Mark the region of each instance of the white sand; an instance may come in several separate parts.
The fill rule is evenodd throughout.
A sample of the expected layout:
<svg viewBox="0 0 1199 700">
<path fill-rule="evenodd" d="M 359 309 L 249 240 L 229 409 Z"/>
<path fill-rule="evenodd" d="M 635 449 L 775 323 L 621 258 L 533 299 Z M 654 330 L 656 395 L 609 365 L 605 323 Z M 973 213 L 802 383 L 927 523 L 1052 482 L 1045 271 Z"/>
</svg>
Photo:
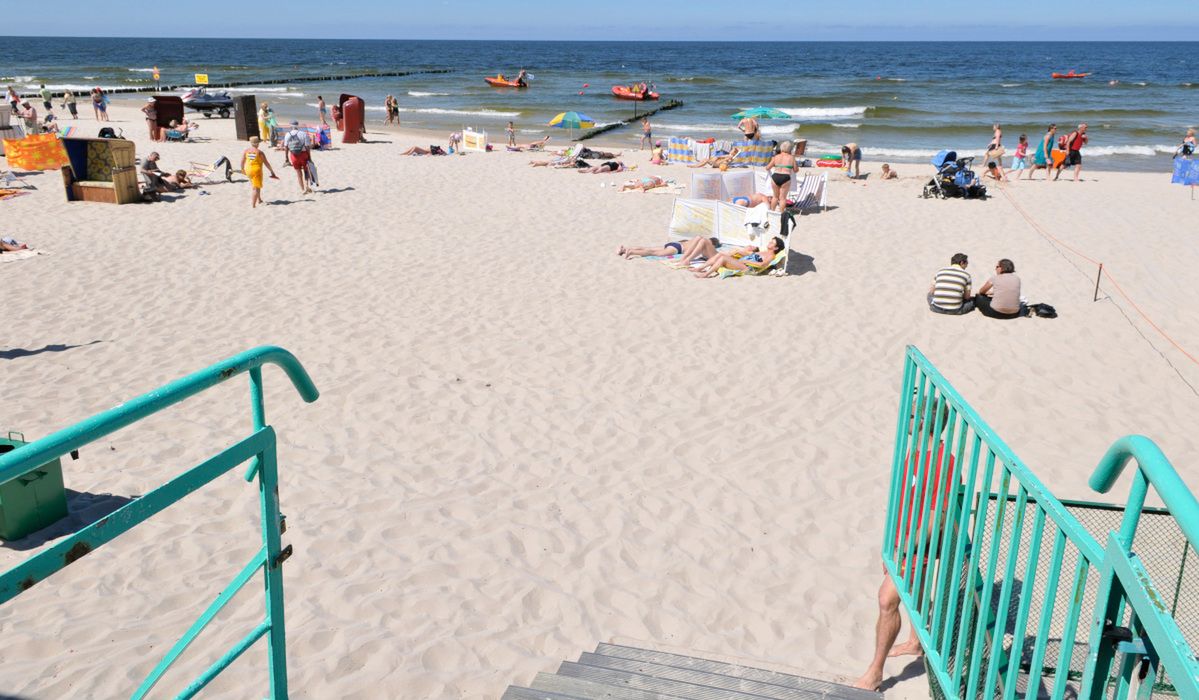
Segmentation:
<svg viewBox="0 0 1199 700">
<path fill-rule="evenodd" d="M 1121 300 L 1091 303 L 1094 270 L 1058 252 L 1014 210 L 1014 200 L 1047 230 L 1105 262 L 1140 307 L 1193 354 L 1199 347 L 1199 307 L 1194 303 L 1196 203 L 1166 175 L 1085 172 L 1085 183 L 1019 183 L 989 202 L 927 201 L 917 197 L 931 167 L 902 165 L 900 182 L 833 180 L 828 212 L 803 217 L 793 246 L 815 259 L 815 274 L 706 282 L 651 262 L 620 260 L 616 245 L 662 243 L 673 198 L 614 193 L 600 184 L 622 178 L 527 168 L 523 153 L 399 159 L 395 153 L 428 137 L 388 137 L 318 155 L 324 192 L 304 198 L 278 152 L 269 154 L 284 180 L 266 184 L 267 207 L 252 211 L 244 180 L 154 205 L 66 204 L 55 172 L 30 177 L 38 192 L 0 204 L 5 232 L 55 253 L 0 267 L 5 336 L 0 348 L 1 427 L 39 437 L 256 344 L 277 344 L 296 352 L 323 393 L 317 404 L 303 404 L 276 369 L 267 370 L 268 418 L 280 433 L 281 492 L 295 554 L 285 566 L 291 689 L 300 698 L 493 697 L 601 641 L 617 640 L 752 660 L 823 678 L 855 678 L 870 657 L 888 464 L 904 345 L 916 344 L 1060 495 L 1085 496 L 1088 473 L 1113 438 L 1136 431 L 1154 437 L 1194 486 L 1199 433 L 1199 368 L 1169 346 Z M 0 692 L 25 698 L 114 697 L 128 693 L 257 548 L 255 490 L 233 473 L 0 609 Z M 90 447 L 66 467 L 68 489 L 91 494 L 140 495 L 244 434 L 250 422 L 246 382 L 243 378 Z M 1056 305 L 1058 320 L 936 317 L 923 300 L 931 274 L 958 251 L 969 253 L 977 287 L 1000 256 L 1013 258 L 1031 301 Z M 254 623 L 261 611 L 260 587 L 251 583 L 223 619 L 235 623 L 206 632 L 159 688 L 173 694 Z M 156 145 L 165 168 L 240 153 L 229 121 L 202 121 L 201 143 Z M 216 681 L 204 697 L 253 698 L 266 690 L 262 643 Z M 117 108 L 142 155 L 151 150 L 134 111 Z M 925 697 L 919 676 L 891 690 L 892 697 Z M 5 547 L 0 568 L 29 555 Z M 652 169 L 686 179 L 685 168 Z"/>
</svg>

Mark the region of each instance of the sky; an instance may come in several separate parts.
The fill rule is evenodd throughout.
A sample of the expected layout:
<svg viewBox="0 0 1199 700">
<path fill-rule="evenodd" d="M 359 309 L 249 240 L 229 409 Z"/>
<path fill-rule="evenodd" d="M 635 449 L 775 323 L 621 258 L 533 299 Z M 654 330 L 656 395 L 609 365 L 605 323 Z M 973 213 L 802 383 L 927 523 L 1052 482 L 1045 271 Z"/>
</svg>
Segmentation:
<svg viewBox="0 0 1199 700">
<path fill-rule="evenodd" d="M 1199 34 L 1199 18 L 1193 0 L 1090 0 L 1074 3 L 1046 3 L 1042 0 L 853 0 L 829 0 L 751 3 L 707 0 L 610 0 L 568 3 L 539 0 L 358 0 L 346 4 L 323 0 L 290 0 L 266 19 L 258 9 L 268 7 L 239 0 L 209 0 L 187 3 L 187 11 L 175 15 L 177 21 L 166 21 L 161 7 L 152 13 L 141 0 L 60 0 L 55 12 L 47 12 L 34 2 L 8 3 L 0 33 L 43 36 L 221 37 L 404 39 L 706 40 L 853 40 L 876 41 L 917 40 L 1194 40 Z M 309 16 L 312 22 L 295 21 Z"/>
</svg>

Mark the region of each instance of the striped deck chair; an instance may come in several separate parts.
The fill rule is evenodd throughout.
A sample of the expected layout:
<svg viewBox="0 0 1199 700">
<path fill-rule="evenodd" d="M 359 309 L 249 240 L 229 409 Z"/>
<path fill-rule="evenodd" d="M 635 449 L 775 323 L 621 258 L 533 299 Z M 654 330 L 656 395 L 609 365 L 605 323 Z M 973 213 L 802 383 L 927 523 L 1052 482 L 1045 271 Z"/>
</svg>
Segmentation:
<svg viewBox="0 0 1199 700">
<path fill-rule="evenodd" d="M 733 142 L 732 147 L 740 149 L 740 153 L 730 162 L 730 167 L 765 167 L 774 155 L 772 143 L 765 141 L 741 140 Z"/>
<path fill-rule="evenodd" d="M 788 254 L 788 249 L 784 249 L 775 255 L 769 263 L 764 264 L 747 262 L 750 270 L 736 270 L 723 267 L 719 269 L 719 278 L 723 279 L 742 276 L 748 272 L 751 276 L 758 276 L 770 273 L 776 269 L 785 269 L 784 262 Z"/>
<path fill-rule="evenodd" d="M 799 183 L 794 195 L 794 204 L 789 208 L 793 211 L 800 211 L 818 208 L 822 210 L 826 207 L 827 191 L 827 173 L 809 173 L 804 175 L 803 180 Z"/>
<path fill-rule="evenodd" d="M 684 137 L 670 137 L 666 153 L 667 160 L 672 163 L 686 163 L 688 164 L 696 162 L 694 145 L 691 139 Z"/>
</svg>

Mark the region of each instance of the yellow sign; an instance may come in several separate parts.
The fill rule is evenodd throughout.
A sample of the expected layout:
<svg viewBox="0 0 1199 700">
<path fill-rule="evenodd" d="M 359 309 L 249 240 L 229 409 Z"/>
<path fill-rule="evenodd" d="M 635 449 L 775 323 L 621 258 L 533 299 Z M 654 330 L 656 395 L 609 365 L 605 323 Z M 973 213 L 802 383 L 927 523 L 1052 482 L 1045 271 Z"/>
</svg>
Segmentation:
<svg viewBox="0 0 1199 700">
<path fill-rule="evenodd" d="M 195 76 L 195 81 L 197 85 L 206 85 L 209 83 L 208 78 L 208 74 L 202 73 L 196 73 Z"/>
<path fill-rule="evenodd" d="M 160 78 L 160 74 L 157 66 L 153 66 L 153 79 L 157 82 Z"/>
</svg>

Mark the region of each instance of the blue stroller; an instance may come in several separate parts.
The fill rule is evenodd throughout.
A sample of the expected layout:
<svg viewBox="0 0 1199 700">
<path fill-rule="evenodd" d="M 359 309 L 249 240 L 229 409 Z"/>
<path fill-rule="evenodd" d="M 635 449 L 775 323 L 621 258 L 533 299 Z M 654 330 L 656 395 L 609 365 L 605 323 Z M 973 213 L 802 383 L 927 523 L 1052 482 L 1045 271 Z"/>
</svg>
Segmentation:
<svg viewBox="0 0 1199 700">
<path fill-rule="evenodd" d="M 936 175 L 923 188 L 923 198 L 934 197 L 945 199 L 951 197 L 974 198 L 986 198 L 986 187 L 969 167 L 974 159 L 973 157 L 958 158 L 956 151 L 944 150 L 933 157 L 931 162 L 937 169 Z"/>
</svg>

